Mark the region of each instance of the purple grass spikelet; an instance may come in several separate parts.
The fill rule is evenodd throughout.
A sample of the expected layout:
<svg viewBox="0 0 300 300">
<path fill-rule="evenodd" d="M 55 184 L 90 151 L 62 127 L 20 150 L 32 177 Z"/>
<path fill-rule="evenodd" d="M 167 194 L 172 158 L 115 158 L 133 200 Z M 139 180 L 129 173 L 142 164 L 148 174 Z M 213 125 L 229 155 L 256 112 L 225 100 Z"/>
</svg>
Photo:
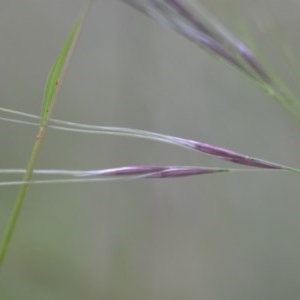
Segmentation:
<svg viewBox="0 0 300 300">
<path fill-rule="evenodd" d="M 270 169 L 281 169 L 286 171 L 287 167 L 281 165 L 256 158 L 245 155 L 223 148 L 215 146 L 209 144 L 196 141 L 179 138 L 175 138 L 178 142 L 187 147 L 203 153 L 208 154 L 212 156 L 218 157 L 224 160 L 232 162 L 237 164 L 254 167 Z"/>
</svg>

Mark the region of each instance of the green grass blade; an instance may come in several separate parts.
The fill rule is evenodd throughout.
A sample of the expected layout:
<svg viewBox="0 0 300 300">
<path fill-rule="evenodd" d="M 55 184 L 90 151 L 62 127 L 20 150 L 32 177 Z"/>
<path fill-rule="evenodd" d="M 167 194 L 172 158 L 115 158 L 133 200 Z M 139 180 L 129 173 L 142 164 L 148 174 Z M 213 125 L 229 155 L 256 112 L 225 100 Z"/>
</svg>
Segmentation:
<svg viewBox="0 0 300 300">
<path fill-rule="evenodd" d="M 59 54 L 49 74 L 46 86 L 42 104 L 41 118 L 40 127 L 36 136 L 36 139 L 32 149 L 30 157 L 27 165 L 26 172 L 23 177 L 21 186 L 17 196 L 9 219 L 3 234 L 2 240 L 0 246 L 0 267 L 1 269 L 7 250 L 8 246 L 12 236 L 21 211 L 26 194 L 29 186 L 29 182 L 31 179 L 36 161 L 38 157 L 45 133 L 47 124 L 52 112 L 55 103 L 57 99 L 59 89 L 65 76 L 70 60 L 73 55 L 80 33 L 88 12 L 88 9 L 85 14 L 77 21 L 72 31 Z M 91 1 L 88 8 L 90 8 L 92 1 Z"/>
<path fill-rule="evenodd" d="M 57 57 L 55 62 L 52 67 L 49 73 L 45 87 L 43 99 L 42 103 L 41 116 L 41 123 L 43 126 L 50 112 L 63 79 L 65 72 L 66 68 L 73 53 L 80 34 L 80 32 L 85 18 L 84 16 L 79 18 L 75 24 L 71 33 L 66 41 Z"/>
</svg>

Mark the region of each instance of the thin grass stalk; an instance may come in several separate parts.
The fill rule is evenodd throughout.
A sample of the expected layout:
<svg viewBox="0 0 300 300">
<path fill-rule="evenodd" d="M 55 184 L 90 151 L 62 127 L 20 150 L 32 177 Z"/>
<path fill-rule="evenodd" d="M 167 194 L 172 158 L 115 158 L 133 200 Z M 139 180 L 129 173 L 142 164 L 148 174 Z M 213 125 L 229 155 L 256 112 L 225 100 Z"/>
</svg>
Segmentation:
<svg viewBox="0 0 300 300">
<path fill-rule="evenodd" d="M 61 124 L 66 126 L 49 125 L 50 128 L 71 132 L 97 134 L 103 134 L 132 137 L 146 139 L 171 144 L 183 148 L 199 152 L 237 164 L 252 167 L 267 169 L 273 169 L 291 171 L 291 172 L 300 173 L 299 169 L 272 162 L 262 159 L 243 154 L 221 147 L 199 141 L 188 139 L 147 131 L 136 129 L 120 127 L 111 127 L 76 123 L 54 119 L 50 119 L 49 122 L 53 122 L 55 124 Z M 35 119 L 39 119 L 39 117 L 32 115 L 0 108 L 0 110 Z M 19 123 L 21 122 L 26 125 L 32 125 L 37 126 L 36 123 L 18 120 L 15 120 Z M 0 117 L 0 121 L 2 119 L 15 122 L 16 121 L 13 119 L 4 118 Z"/>
<path fill-rule="evenodd" d="M 27 165 L 26 172 L 23 178 L 21 187 L 14 204 L 13 209 L 5 229 L 2 240 L 0 246 L 0 270 L 3 265 L 4 260 L 7 252 L 8 246 L 15 228 L 29 187 L 29 183 L 32 176 L 34 167 L 38 157 L 40 150 L 45 134 L 49 118 L 50 119 L 53 108 L 57 100 L 61 85 L 64 78 L 72 57 L 80 34 L 80 30 L 87 16 L 90 7 L 93 1 L 91 1 L 87 11 L 83 16 L 77 32 L 75 32 L 74 39 L 71 44 L 71 46 L 63 63 L 61 72 L 58 79 L 54 84 L 55 85 L 53 95 L 50 101 L 49 105 L 41 119 L 41 125 L 36 136 L 36 139 Z"/>
<path fill-rule="evenodd" d="M 70 178 L 40 179 L 33 179 L 27 182 L 30 184 L 43 184 L 64 183 L 95 182 L 127 180 L 148 179 L 156 179 L 177 178 L 195 176 L 221 173 L 246 172 L 269 171 L 273 171 L 275 170 L 257 168 L 253 169 L 215 168 L 199 166 L 171 166 L 149 165 L 138 165 L 134 166 L 127 166 L 107 169 L 91 170 L 54 170 L 50 169 L 42 170 L 35 170 L 32 172 L 36 175 L 49 176 L 67 176 Z M 0 174 L 5 175 L 25 173 L 27 170 L 19 169 L 0 169 Z M 23 184 L 23 181 L 0 181 L 0 186 L 10 186 Z M 282 169 L 279 171 L 287 171 Z"/>
</svg>

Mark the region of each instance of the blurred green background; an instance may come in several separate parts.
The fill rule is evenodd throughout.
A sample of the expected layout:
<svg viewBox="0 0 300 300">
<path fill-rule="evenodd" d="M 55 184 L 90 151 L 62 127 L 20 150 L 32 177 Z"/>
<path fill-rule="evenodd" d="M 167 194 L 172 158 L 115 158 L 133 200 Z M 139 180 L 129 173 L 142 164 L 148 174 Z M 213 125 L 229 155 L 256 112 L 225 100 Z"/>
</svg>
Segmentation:
<svg viewBox="0 0 300 300">
<path fill-rule="evenodd" d="M 31 186 L 0 276 L 0 299 L 62 300 L 93 299 L 126 300 L 139 299 L 203 299 L 207 300 L 300 299 L 300 225 L 299 176 L 282 173 L 259 173 L 225 174 L 178 179 Z M 225 63 L 215 59 L 182 37 L 116 0 L 99 0 L 94 3 L 52 117 L 71 121 L 103 125 L 131 127 L 200 140 L 273 161 L 299 167 L 300 126 L 271 99 L 249 80 Z M 49 69 L 78 16 L 87 5 L 85 0 L 1 0 L 0 8 L 0 106 L 35 114 L 39 114 L 44 83 Z M 88 135 L 55 131 L 48 129 L 37 168 L 76 169 L 93 169 L 139 164 L 230 166 L 221 161 L 164 144 L 121 137 Z M 290 63 L 283 52 L 289 45 L 297 56 L 300 50 L 299 29 L 299 3 L 295 0 L 278 1 L 206 0 L 204 6 L 237 35 L 250 44 L 267 65 L 285 80 L 298 96 L 299 78 L 293 72 L 293 68 L 300 72 L 299 64 Z M 25 168 L 37 129 L 1 121 L 0 133 L 1 145 L 0 168 Z M 19 187 L 0 187 L 0 230 L 2 234 Z"/>
</svg>

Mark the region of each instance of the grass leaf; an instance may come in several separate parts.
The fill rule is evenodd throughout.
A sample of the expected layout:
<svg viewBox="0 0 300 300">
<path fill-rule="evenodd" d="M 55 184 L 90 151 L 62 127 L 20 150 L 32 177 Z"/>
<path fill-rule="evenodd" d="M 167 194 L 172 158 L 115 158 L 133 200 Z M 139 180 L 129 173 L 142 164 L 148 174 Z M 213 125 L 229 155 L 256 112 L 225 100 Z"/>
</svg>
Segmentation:
<svg viewBox="0 0 300 300">
<path fill-rule="evenodd" d="M 91 1 L 87 11 L 85 13 L 76 23 L 72 31 L 59 54 L 49 74 L 43 99 L 40 126 L 31 153 L 18 195 L 17 196 L 9 219 L 4 232 L 0 246 L 0 268 L 1 268 L 5 257 L 10 240 L 12 236 L 21 211 L 33 172 L 43 140 L 45 133 L 47 124 L 56 101 L 60 87 L 65 76 L 70 60 L 73 55 L 79 36 L 80 32 L 92 3 Z"/>
<path fill-rule="evenodd" d="M 43 99 L 42 103 L 41 116 L 41 123 L 43 126 L 46 121 L 48 115 L 51 110 L 56 97 L 56 95 L 61 85 L 65 72 L 66 68 L 69 63 L 70 58 L 74 52 L 75 46 L 78 40 L 81 29 L 85 18 L 81 16 L 75 24 L 71 33 L 66 41 L 57 57 L 55 62 L 52 67 L 49 73 L 45 87 Z"/>
</svg>

